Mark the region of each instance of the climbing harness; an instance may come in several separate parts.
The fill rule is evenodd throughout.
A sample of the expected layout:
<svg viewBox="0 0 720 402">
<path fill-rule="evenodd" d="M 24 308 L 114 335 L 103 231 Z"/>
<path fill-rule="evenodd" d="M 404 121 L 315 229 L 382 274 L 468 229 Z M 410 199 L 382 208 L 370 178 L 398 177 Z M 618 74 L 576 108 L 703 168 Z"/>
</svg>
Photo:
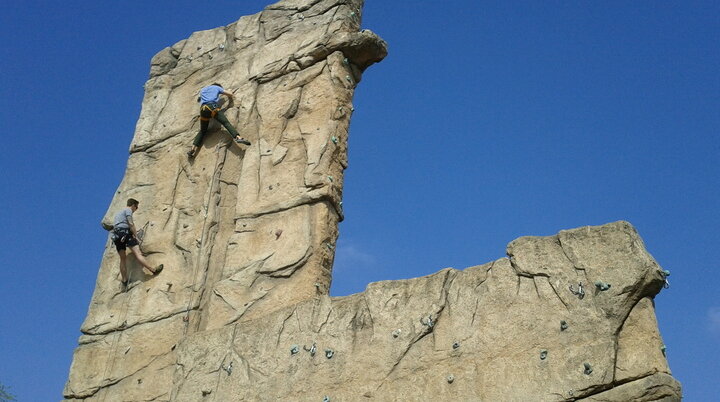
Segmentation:
<svg viewBox="0 0 720 402">
<path fill-rule="evenodd" d="M 569 291 L 570 289 L 571 293 L 577 296 L 578 296 L 578 298 L 582 300 L 584 298 L 585 294 L 585 292 L 583 288 L 582 282 L 579 282 L 577 291 L 574 290 L 572 285 L 569 286 Z"/>
<path fill-rule="evenodd" d="M 212 118 L 216 118 L 215 117 L 220 108 L 216 103 L 206 103 L 201 106 L 200 120 L 203 121 L 208 121 Z M 207 115 L 209 111 L 209 118 Z"/>
<path fill-rule="evenodd" d="M 601 282 L 603 281 L 597 281 L 593 284 L 601 291 L 606 291 L 610 289 L 611 285 L 607 283 Z"/>
</svg>

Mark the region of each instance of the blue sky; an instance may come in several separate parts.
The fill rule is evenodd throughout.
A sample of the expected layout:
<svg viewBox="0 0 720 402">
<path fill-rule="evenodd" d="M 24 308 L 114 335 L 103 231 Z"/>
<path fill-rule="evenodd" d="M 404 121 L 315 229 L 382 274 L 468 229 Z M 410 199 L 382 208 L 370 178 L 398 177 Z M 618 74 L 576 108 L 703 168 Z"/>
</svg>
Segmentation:
<svg viewBox="0 0 720 402">
<path fill-rule="evenodd" d="M 370 281 L 416 277 L 447 267 L 464 268 L 504 257 L 506 244 L 522 235 L 551 235 L 563 229 L 627 219 L 636 226 L 654 258 L 671 273 L 671 287 L 656 298 L 657 315 L 674 376 L 682 382 L 686 401 L 712 401 L 720 392 L 720 302 L 718 295 L 720 169 L 720 2 L 714 1 L 420 1 L 366 1 L 363 27 L 375 31 L 389 43 L 389 57 L 367 70 L 355 96 L 344 197 L 345 221 L 341 224 L 332 295 L 361 292 Z M 98 225 L 122 177 L 152 55 L 197 31 L 226 25 L 269 4 L 257 0 L 198 2 L 179 1 L 129 2 L 28 0 L 6 4 L 0 17 L 4 57 L 0 58 L 1 108 L 4 147 L 0 162 L 0 204 L 6 228 L 0 234 L 0 381 L 23 401 L 59 400 L 93 288 L 107 235 Z"/>
</svg>

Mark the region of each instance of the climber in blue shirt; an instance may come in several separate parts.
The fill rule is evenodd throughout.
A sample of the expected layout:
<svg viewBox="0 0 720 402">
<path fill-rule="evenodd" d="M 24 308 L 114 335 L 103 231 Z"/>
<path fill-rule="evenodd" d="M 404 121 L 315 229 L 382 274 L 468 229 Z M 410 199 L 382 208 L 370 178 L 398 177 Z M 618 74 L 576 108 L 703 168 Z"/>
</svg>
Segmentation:
<svg viewBox="0 0 720 402">
<path fill-rule="evenodd" d="M 235 142 L 246 145 L 252 144 L 240 136 L 236 129 L 232 126 L 222 111 L 218 103 L 220 94 L 229 98 L 230 104 L 234 101 L 234 97 L 232 93 L 226 92 L 220 84 L 216 83 L 201 89 L 198 99 L 201 105 L 200 112 L 200 119 L 201 125 L 199 133 L 195 137 L 192 148 L 188 153 L 188 157 L 192 158 L 196 155 L 204 136 L 207 131 L 210 119 L 214 118 L 222 124 L 233 138 Z"/>
</svg>

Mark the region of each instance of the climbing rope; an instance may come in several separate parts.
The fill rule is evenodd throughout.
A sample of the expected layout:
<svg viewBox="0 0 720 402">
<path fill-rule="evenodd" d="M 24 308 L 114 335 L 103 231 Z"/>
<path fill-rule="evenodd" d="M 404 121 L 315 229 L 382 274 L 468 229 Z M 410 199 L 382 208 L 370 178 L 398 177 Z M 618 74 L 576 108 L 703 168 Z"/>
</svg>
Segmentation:
<svg viewBox="0 0 720 402">
<path fill-rule="evenodd" d="M 106 379 L 109 374 L 114 368 L 117 357 L 117 349 L 119 345 L 119 341 L 127 325 L 127 313 L 129 305 L 129 292 L 125 292 L 124 294 L 127 295 L 126 299 L 123 303 L 122 315 L 120 317 L 120 324 L 116 330 L 117 332 L 114 339 L 112 343 L 111 352 L 110 356 L 111 356 L 110 364 L 106 364 L 102 379 Z M 107 384 L 104 388 L 103 396 L 102 397 L 101 402 L 104 402 L 107 396 L 109 390 L 108 387 L 112 384 Z M 129 273 L 128 275 L 128 282 L 129 280 Z"/>
<path fill-rule="evenodd" d="M 214 193 L 219 182 L 220 175 L 217 171 L 221 171 L 226 159 L 223 157 L 222 163 L 216 161 L 212 177 L 213 177 L 210 188 L 204 206 L 204 218 L 202 231 L 199 246 L 200 251 L 197 254 L 196 260 L 193 266 L 193 270 L 191 279 L 192 285 L 185 311 L 185 316 L 182 318 L 185 325 L 183 336 L 186 336 L 189 328 L 189 317 L 191 309 L 196 292 L 195 287 L 196 283 L 197 273 L 202 261 L 202 247 L 205 243 L 208 229 L 207 220 L 208 212 L 210 203 L 213 198 Z"/>
</svg>

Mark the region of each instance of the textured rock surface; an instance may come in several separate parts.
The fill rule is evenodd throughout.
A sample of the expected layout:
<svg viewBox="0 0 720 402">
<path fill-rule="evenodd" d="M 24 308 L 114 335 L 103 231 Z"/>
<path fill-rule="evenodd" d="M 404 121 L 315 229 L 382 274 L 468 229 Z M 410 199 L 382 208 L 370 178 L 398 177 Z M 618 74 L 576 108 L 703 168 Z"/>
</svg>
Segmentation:
<svg viewBox="0 0 720 402">
<path fill-rule="evenodd" d="M 145 274 L 134 259 L 130 265 L 131 290 L 121 294 L 117 254 L 110 243 L 106 247 L 95 290 L 64 393 L 67 399 L 130 400 L 166 400 L 170 395 L 177 343 L 194 333 L 262 316 L 266 313 L 328 292 L 338 223 L 342 218 L 341 197 L 353 93 L 364 69 L 386 56 L 386 44 L 371 31 L 360 31 L 362 0 L 285 0 L 225 27 L 194 33 L 187 39 L 159 52 L 152 60 L 141 113 L 132 143 L 126 173 L 103 220 L 105 227 L 130 196 L 141 201 L 134 220 L 141 226 L 148 221 L 143 249 L 152 264 L 165 263 L 165 272 L 155 278 Z M 199 128 L 197 95 L 200 88 L 216 81 L 235 94 L 235 104 L 226 105 L 226 116 L 253 145 L 238 147 L 214 121 L 197 157 L 190 162 L 185 154 Z"/>
<path fill-rule="evenodd" d="M 204 393 L 218 400 L 322 400 L 327 395 L 332 401 L 361 400 L 474 400 L 493 401 L 526 400 L 588 400 L 607 401 L 649 400 L 680 400 L 680 386 L 671 376 L 662 351 L 651 299 L 664 284 L 659 266 L 646 251 L 634 228 L 625 222 L 563 231 L 553 237 L 524 237 L 508 245 L 508 258 L 459 271 L 450 268 L 423 278 L 370 284 L 364 293 L 338 298 L 323 296 L 285 308 L 260 319 L 194 335 L 180 346 L 172 396 L 174 400 L 196 400 Z M 581 282 L 586 285 L 583 299 L 569 291 Z M 612 285 L 603 292 L 592 284 L 597 280 Z"/>
<path fill-rule="evenodd" d="M 148 276 L 134 263 L 130 265 L 131 289 L 121 293 L 117 254 L 109 241 L 64 392 L 66 400 L 128 401 L 265 400 L 472 400 L 678 400 L 681 386 L 670 375 L 654 313 L 653 298 L 664 284 L 659 266 L 647 252 L 635 230 L 626 222 L 569 230 L 550 237 L 523 237 L 509 244 L 506 258 L 460 271 L 449 268 L 423 278 L 370 284 L 364 293 L 332 299 L 328 295 L 338 222 L 342 219 L 341 197 L 352 95 L 364 69 L 386 56 L 386 44 L 370 31 L 359 31 L 362 0 L 285 0 L 225 27 L 197 33 L 154 56 L 126 173 L 102 223 L 106 225 L 129 196 L 141 201 L 135 222 L 148 222 L 143 248 L 151 263 L 164 263 L 166 268 L 159 277 Z M 220 81 L 237 96 L 225 113 L 253 146 L 235 146 L 224 131 L 213 125 L 198 156 L 190 162 L 184 155 L 199 127 L 195 99 L 201 86 Z"/>
</svg>

